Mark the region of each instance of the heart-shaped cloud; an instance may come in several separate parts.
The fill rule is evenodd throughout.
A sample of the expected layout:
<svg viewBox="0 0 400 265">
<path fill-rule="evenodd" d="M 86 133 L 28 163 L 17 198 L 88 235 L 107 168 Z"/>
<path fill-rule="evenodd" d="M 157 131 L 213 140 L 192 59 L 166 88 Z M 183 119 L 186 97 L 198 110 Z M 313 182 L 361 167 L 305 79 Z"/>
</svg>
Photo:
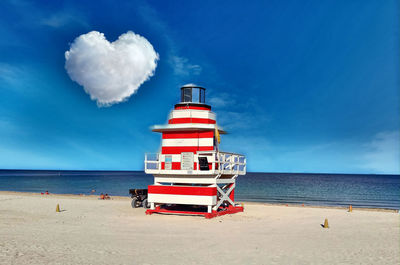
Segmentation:
<svg viewBox="0 0 400 265">
<path fill-rule="evenodd" d="M 118 40 L 110 43 L 105 37 L 103 33 L 93 31 L 77 37 L 71 45 L 69 51 L 65 51 L 65 67 L 71 79 L 83 86 L 85 91 L 89 94 L 92 100 L 96 100 L 99 106 L 107 106 L 124 101 L 138 90 L 141 84 L 150 78 L 154 73 L 159 57 L 150 42 L 145 38 L 130 31 L 119 36 Z"/>
</svg>

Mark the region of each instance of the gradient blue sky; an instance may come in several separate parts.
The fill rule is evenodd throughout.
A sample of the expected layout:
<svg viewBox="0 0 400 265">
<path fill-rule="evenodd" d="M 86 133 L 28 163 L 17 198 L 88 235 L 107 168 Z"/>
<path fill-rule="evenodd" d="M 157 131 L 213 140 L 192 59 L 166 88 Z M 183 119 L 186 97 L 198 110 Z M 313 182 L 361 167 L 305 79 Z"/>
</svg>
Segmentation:
<svg viewBox="0 0 400 265">
<path fill-rule="evenodd" d="M 231 133 L 222 137 L 222 149 L 247 154 L 248 171 L 281 172 L 380 173 L 400 173 L 400 161 L 399 30 L 399 2 L 387 0 L 329 1 L 117 1 L 55 1 L 4 0 L 0 5 L 0 168 L 17 169 L 61 169 L 142 170 L 144 152 L 157 152 L 161 136 L 148 130 L 151 125 L 165 123 L 170 110 L 179 98 L 179 86 L 191 82 L 207 87 L 207 99 L 217 114 L 219 124 Z M 108 107 L 99 108 L 76 82 L 70 79 L 64 68 L 64 53 L 75 38 L 92 30 L 103 32 L 108 40 L 113 41 L 129 30 L 146 37 L 160 56 L 155 74 L 128 101 Z"/>
</svg>

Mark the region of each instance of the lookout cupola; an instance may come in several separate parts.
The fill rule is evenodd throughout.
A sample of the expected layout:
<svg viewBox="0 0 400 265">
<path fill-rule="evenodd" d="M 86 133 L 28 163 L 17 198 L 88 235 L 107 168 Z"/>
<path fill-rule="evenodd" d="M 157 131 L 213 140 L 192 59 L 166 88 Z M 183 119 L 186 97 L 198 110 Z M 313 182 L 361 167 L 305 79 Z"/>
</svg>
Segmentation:
<svg viewBox="0 0 400 265">
<path fill-rule="evenodd" d="M 189 106 L 196 107 L 201 107 L 206 109 L 211 110 L 211 106 L 207 105 L 206 102 L 206 89 L 203 87 L 198 86 L 194 84 L 187 84 L 180 88 L 181 92 L 181 98 L 179 103 L 175 105 L 175 108 L 180 107 Z"/>
<path fill-rule="evenodd" d="M 243 207 L 237 206 L 234 202 L 235 181 L 238 176 L 246 174 L 246 160 L 244 156 L 239 154 L 223 152 L 219 150 L 220 135 L 226 132 L 217 126 L 216 115 L 211 110 L 211 106 L 206 104 L 206 88 L 191 84 L 181 87 L 181 100 L 170 113 L 168 119 L 168 124 L 152 126 L 152 131 L 162 133 L 161 151 L 156 154 L 145 154 L 145 173 L 154 175 L 154 185 L 148 186 L 148 201 L 152 206 L 146 213 L 150 214 L 154 212 L 174 212 L 165 205 L 184 205 L 205 206 L 207 211 L 199 214 L 204 214 L 207 218 L 223 214 L 243 211 Z"/>
<path fill-rule="evenodd" d="M 201 104 L 205 104 L 205 88 L 197 86 L 193 84 L 188 84 L 181 87 L 181 103 L 186 103 Z"/>
</svg>

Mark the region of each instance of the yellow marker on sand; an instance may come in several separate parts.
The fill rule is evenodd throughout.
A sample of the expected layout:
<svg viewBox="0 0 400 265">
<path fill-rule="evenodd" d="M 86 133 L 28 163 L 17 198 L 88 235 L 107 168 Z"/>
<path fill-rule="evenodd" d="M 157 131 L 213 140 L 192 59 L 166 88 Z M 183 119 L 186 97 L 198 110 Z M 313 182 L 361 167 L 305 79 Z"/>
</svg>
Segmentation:
<svg viewBox="0 0 400 265">
<path fill-rule="evenodd" d="M 60 208 L 58 203 L 56 207 L 56 212 L 60 212 Z"/>
<path fill-rule="evenodd" d="M 324 224 L 323 228 L 329 228 L 328 219 L 326 218 L 324 222 Z"/>
</svg>

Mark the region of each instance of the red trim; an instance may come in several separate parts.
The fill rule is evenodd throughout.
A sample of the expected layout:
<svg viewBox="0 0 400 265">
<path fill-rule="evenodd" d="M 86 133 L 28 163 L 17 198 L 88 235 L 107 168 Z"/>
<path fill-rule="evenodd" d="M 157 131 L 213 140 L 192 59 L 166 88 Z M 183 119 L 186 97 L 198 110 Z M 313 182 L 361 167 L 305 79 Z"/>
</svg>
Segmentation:
<svg viewBox="0 0 400 265">
<path fill-rule="evenodd" d="M 170 210 L 159 207 L 153 210 L 150 209 L 146 210 L 146 215 L 150 215 L 154 213 L 178 214 L 183 215 L 181 214 L 192 215 L 203 215 L 206 219 L 210 219 L 215 217 L 220 216 L 227 214 L 232 214 L 244 211 L 244 207 L 238 206 L 228 206 L 230 207 L 220 209 L 219 211 L 212 211 L 212 213 L 202 212 L 181 211 L 174 210 Z"/>
<path fill-rule="evenodd" d="M 173 139 L 192 138 L 213 138 L 214 136 L 214 131 L 203 131 L 201 132 L 163 132 L 162 135 L 162 139 Z"/>
<path fill-rule="evenodd" d="M 215 120 L 203 118 L 173 118 L 168 121 L 168 124 L 175 124 L 190 123 L 194 123 L 211 124 L 215 124 L 216 122 Z"/>
<path fill-rule="evenodd" d="M 177 106 L 179 107 L 175 107 L 175 110 L 184 109 L 188 109 L 203 110 L 211 110 L 211 106 L 210 108 L 204 107 L 188 106 Z"/>
<path fill-rule="evenodd" d="M 181 162 L 171 162 L 171 169 L 174 170 L 180 170 L 181 168 Z M 165 162 L 161 162 L 161 169 L 164 170 L 165 170 Z"/>
<path fill-rule="evenodd" d="M 197 186 L 189 187 L 170 186 L 154 185 L 149 185 L 148 188 L 148 193 L 151 194 L 161 194 L 182 195 L 186 195 L 207 196 L 216 196 L 217 194 L 217 188 L 215 187 L 195 187 Z"/>
<path fill-rule="evenodd" d="M 192 152 L 196 154 L 198 150 L 199 151 L 210 151 L 214 150 L 214 147 L 212 146 L 184 146 L 182 147 L 162 147 L 162 154 L 179 154 L 183 152 Z"/>
</svg>

